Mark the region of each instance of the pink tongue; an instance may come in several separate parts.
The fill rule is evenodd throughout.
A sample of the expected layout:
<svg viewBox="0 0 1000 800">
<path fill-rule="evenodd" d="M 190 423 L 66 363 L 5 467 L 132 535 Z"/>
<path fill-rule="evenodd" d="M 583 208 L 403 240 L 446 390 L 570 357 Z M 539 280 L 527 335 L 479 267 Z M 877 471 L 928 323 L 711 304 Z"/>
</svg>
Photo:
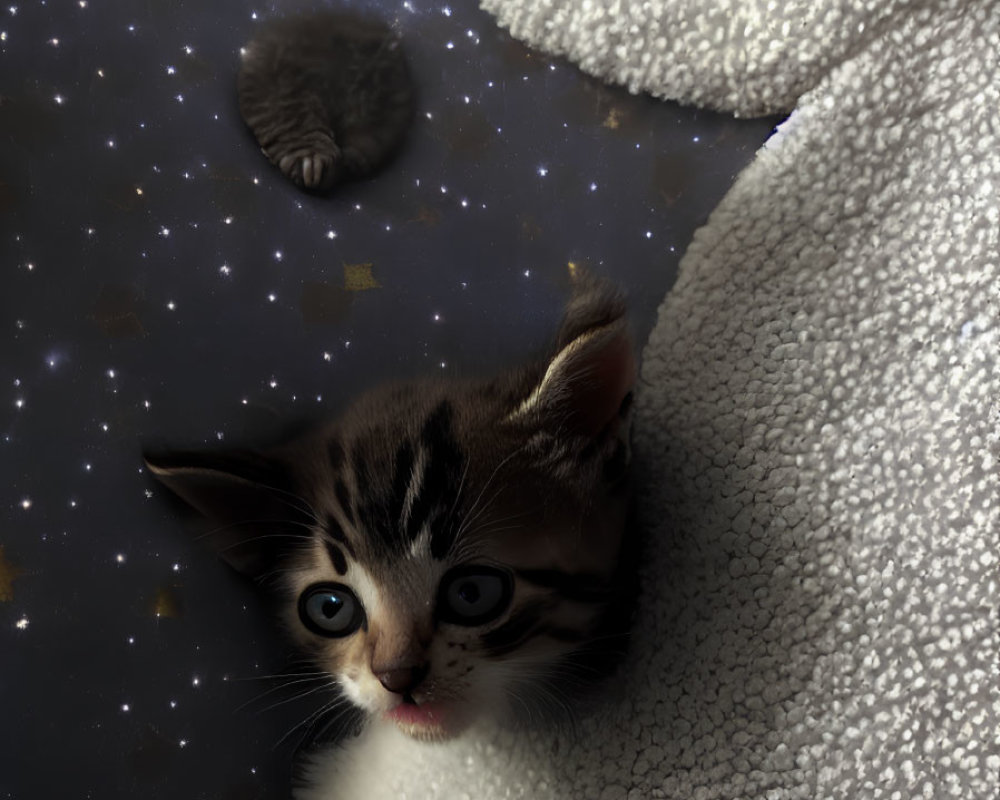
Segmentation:
<svg viewBox="0 0 1000 800">
<path fill-rule="evenodd" d="M 428 726 L 433 725 L 440 725 L 443 721 L 442 709 L 432 703 L 417 705 L 410 703 L 402 703 L 387 713 L 388 717 L 396 722 L 412 725 Z"/>
</svg>

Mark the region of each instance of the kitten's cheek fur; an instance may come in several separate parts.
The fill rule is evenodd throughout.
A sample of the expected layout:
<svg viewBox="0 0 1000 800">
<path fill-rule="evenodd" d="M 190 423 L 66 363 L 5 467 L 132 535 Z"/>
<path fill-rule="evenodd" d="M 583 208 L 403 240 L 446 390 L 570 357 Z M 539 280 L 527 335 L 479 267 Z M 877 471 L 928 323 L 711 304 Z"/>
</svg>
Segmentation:
<svg viewBox="0 0 1000 800">
<path fill-rule="evenodd" d="M 357 677 L 342 676 L 340 682 L 346 695 L 356 706 L 370 715 L 377 716 L 390 711 L 398 702 L 399 696 L 386 691 L 374 676 L 367 672 L 363 672 Z"/>
<path fill-rule="evenodd" d="M 357 681 L 349 676 L 340 676 L 339 684 L 345 696 L 357 707 L 367 712 L 371 713 L 374 709 L 369 708 Z"/>
</svg>

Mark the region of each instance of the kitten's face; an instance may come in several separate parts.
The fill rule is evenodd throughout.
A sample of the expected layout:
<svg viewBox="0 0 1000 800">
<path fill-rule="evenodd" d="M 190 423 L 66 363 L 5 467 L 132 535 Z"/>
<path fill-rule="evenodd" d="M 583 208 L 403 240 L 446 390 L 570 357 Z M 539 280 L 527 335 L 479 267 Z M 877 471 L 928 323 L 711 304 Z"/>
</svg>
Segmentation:
<svg viewBox="0 0 1000 800">
<path fill-rule="evenodd" d="M 281 598 L 285 626 L 298 646 L 337 683 L 356 706 L 418 738 L 439 739 L 456 735 L 476 719 L 528 712 L 559 693 L 557 687 L 582 675 L 575 660 L 608 635 L 609 602 L 618 595 L 618 559 L 625 519 L 629 421 L 634 365 L 619 300 L 605 290 L 577 297 L 567 313 L 556 354 L 546 363 L 487 382 L 414 384 L 370 392 L 335 423 L 265 454 L 171 455 L 147 458 L 155 475 L 209 518 L 228 522 L 212 534 L 219 551 L 233 566 L 259 578 Z"/>
<path fill-rule="evenodd" d="M 280 584 L 287 601 L 284 621 L 300 646 L 339 683 L 347 697 L 365 711 L 389 719 L 409 734 L 424 738 L 448 737 L 483 715 L 505 716 L 511 703 L 532 703 L 531 683 L 548 675 L 562 658 L 590 639 L 612 585 L 625 512 L 622 473 L 608 473 L 608 464 L 623 457 L 625 423 L 617 424 L 600 447 L 583 454 L 542 431 L 529 436 L 502 403 L 458 392 L 426 404 L 390 392 L 365 405 L 303 457 L 312 486 L 297 492 L 315 515 L 308 537 L 292 556 Z M 455 407 L 476 408 L 478 418 L 462 418 Z"/>
</svg>

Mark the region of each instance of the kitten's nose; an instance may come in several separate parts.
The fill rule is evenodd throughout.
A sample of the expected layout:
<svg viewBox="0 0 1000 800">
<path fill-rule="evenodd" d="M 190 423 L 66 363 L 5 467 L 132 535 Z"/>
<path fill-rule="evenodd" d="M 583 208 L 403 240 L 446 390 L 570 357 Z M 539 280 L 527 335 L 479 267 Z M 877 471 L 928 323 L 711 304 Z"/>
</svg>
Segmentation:
<svg viewBox="0 0 1000 800">
<path fill-rule="evenodd" d="M 375 675 L 386 690 L 398 694 L 409 694 L 422 682 L 428 671 L 428 664 L 413 666 L 408 666 L 376 671 Z"/>
</svg>

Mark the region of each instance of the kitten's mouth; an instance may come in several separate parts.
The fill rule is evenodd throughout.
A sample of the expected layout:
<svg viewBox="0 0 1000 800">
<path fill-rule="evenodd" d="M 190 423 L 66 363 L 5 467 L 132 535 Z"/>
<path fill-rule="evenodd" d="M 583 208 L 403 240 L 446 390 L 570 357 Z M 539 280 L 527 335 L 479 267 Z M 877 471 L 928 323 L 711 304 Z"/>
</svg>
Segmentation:
<svg viewBox="0 0 1000 800">
<path fill-rule="evenodd" d="M 425 740 L 442 740 L 451 738 L 459 734 L 465 727 L 453 706 L 440 701 L 416 703 L 409 694 L 397 706 L 384 714 L 385 718 L 391 721 L 403 732 L 415 738 Z"/>
</svg>

